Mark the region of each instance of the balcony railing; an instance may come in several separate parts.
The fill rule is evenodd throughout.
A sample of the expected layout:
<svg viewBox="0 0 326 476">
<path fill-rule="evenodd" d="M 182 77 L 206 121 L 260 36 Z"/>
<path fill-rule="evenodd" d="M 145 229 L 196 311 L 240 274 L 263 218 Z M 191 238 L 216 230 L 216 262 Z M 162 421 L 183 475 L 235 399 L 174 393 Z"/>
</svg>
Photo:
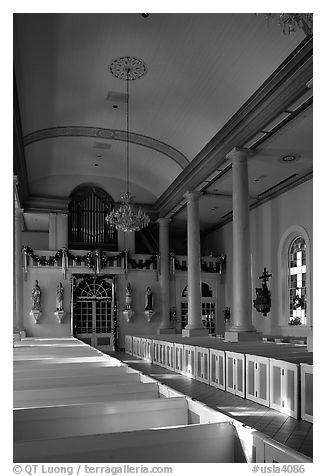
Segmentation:
<svg viewBox="0 0 326 476">
<path fill-rule="evenodd" d="M 60 249 L 58 252 L 47 250 L 35 250 L 25 247 L 23 250 L 23 263 L 25 271 L 30 267 L 63 268 L 63 259 L 66 268 L 90 268 L 105 269 L 112 268 L 124 270 L 140 269 L 147 270 L 159 270 L 160 266 L 160 258 L 158 253 L 152 255 L 146 254 L 132 254 L 126 251 L 120 252 L 85 251 L 75 250 L 66 250 L 64 255 Z M 225 256 L 218 257 L 204 256 L 201 260 L 202 271 L 222 273 L 225 262 Z M 188 261 L 187 256 L 183 255 L 175 255 L 171 252 L 170 257 L 170 272 L 187 271 Z"/>
</svg>

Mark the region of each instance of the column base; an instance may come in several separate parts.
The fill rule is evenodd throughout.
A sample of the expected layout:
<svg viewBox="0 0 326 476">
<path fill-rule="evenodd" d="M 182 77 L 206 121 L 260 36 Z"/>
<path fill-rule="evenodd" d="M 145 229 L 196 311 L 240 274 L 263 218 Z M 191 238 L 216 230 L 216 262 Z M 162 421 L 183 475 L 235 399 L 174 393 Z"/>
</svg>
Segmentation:
<svg viewBox="0 0 326 476">
<path fill-rule="evenodd" d="M 236 342 L 255 341 L 261 341 L 263 333 L 262 332 L 252 331 L 235 331 L 229 330 L 231 331 L 226 331 L 225 334 L 224 340 L 227 342 Z"/>
<path fill-rule="evenodd" d="M 208 336 L 209 332 L 208 333 L 208 329 L 202 327 L 200 328 L 186 328 L 182 330 L 182 337 L 187 337 L 204 336 Z"/>
<path fill-rule="evenodd" d="M 157 330 L 157 334 L 175 334 L 175 329 L 173 328 L 161 328 Z"/>
<path fill-rule="evenodd" d="M 307 338 L 307 351 L 309 352 L 313 352 L 313 335 L 308 335 Z"/>
</svg>

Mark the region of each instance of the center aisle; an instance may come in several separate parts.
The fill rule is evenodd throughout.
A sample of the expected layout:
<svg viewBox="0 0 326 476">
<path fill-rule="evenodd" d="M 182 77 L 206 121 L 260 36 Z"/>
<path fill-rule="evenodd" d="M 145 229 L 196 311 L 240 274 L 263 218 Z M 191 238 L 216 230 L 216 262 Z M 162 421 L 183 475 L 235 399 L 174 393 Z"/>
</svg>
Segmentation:
<svg viewBox="0 0 326 476">
<path fill-rule="evenodd" d="M 178 391 L 184 394 L 204 403 L 212 408 L 221 412 L 240 421 L 244 424 L 258 430 L 277 441 L 311 458 L 313 457 L 313 424 L 301 420 L 297 420 L 270 408 L 258 404 L 252 401 L 209 386 L 196 380 L 184 376 L 156 365 L 137 358 L 123 352 L 109 352 L 108 355 L 117 358 L 129 366 L 150 376 Z"/>
</svg>

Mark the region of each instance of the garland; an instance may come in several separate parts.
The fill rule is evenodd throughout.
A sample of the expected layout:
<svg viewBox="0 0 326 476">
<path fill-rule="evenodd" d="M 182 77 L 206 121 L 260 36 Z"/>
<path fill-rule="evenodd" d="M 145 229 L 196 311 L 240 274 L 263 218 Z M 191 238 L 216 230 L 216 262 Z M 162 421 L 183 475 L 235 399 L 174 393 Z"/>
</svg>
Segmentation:
<svg viewBox="0 0 326 476">
<path fill-rule="evenodd" d="M 137 261 L 133 259 L 129 258 L 129 261 L 132 267 L 132 269 L 142 269 L 147 267 L 151 265 L 151 264 L 159 261 L 159 253 L 155 252 L 156 253 L 153 253 L 151 257 L 145 261 L 141 263 L 137 263 Z"/>
<path fill-rule="evenodd" d="M 214 264 L 216 265 L 207 265 L 206 261 L 201 260 L 201 270 L 204 272 L 212 273 L 219 272 L 219 274 L 222 274 L 222 268 L 226 261 L 226 256 L 224 255 L 220 257 L 220 261 L 216 263 Z M 188 267 L 189 266 L 180 264 L 175 258 L 175 254 L 171 253 L 171 264 L 170 269 L 172 272 L 172 274 L 174 274 L 174 270 L 184 271 L 188 271 Z"/>
<path fill-rule="evenodd" d="M 23 246 L 22 249 L 24 257 L 23 263 L 24 271 L 27 274 L 27 256 L 31 257 L 36 262 L 43 266 L 46 265 L 51 266 L 61 261 L 64 278 L 66 277 L 66 272 L 68 268 L 68 258 L 77 264 L 84 263 L 89 269 L 93 269 L 97 274 L 103 268 L 114 261 L 119 260 L 123 258 L 125 273 L 127 273 L 128 267 L 128 263 L 130 263 L 132 269 L 143 269 L 148 267 L 152 264 L 156 263 L 157 272 L 159 273 L 160 261 L 160 255 L 158 252 L 154 252 L 150 258 L 139 264 L 136 260 L 129 257 L 128 249 L 114 256 L 107 256 L 105 253 L 98 249 L 89 252 L 85 255 L 74 255 L 65 247 L 57 251 L 54 256 L 48 258 L 37 256 L 29 246 Z M 201 264 L 201 270 L 205 272 L 219 272 L 221 275 L 223 266 L 226 260 L 226 256 L 224 255 L 220 257 L 220 261 L 214 265 L 208 265 L 202 259 Z M 175 259 L 175 255 L 172 251 L 170 254 L 170 273 L 174 274 L 174 270 L 185 271 L 188 269 L 187 265 L 182 265 Z"/>
<path fill-rule="evenodd" d="M 89 252 L 85 255 L 73 255 L 68 249 L 64 247 L 56 252 L 55 255 L 48 258 L 37 256 L 29 246 L 22 246 L 23 256 L 23 267 L 25 278 L 27 274 L 28 266 L 27 258 L 28 256 L 38 263 L 43 266 L 51 266 L 61 261 L 62 270 L 64 279 L 65 279 L 69 264 L 69 259 L 78 264 L 84 263 L 88 268 L 94 270 L 96 274 L 109 263 L 124 257 L 125 261 L 125 269 L 126 267 L 126 251 L 122 252 L 115 256 L 108 256 L 100 250 L 98 249 Z"/>
</svg>

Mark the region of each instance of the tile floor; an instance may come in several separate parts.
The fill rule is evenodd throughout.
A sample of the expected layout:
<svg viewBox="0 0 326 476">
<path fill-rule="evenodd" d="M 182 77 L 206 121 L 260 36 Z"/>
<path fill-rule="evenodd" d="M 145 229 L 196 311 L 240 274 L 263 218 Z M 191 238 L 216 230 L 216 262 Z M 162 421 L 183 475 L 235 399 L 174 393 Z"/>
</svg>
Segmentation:
<svg viewBox="0 0 326 476">
<path fill-rule="evenodd" d="M 281 443 L 312 458 L 313 454 L 313 424 L 301 420 L 297 420 L 272 409 L 212 387 L 204 383 L 191 379 L 159 366 L 146 362 L 135 357 L 122 352 L 112 352 L 111 355 L 126 363 L 128 365 L 158 380 L 190 397 L 194 398 L 221 412 L 226 414 L 249 426 L 258 430 Z"/>
</svg>

